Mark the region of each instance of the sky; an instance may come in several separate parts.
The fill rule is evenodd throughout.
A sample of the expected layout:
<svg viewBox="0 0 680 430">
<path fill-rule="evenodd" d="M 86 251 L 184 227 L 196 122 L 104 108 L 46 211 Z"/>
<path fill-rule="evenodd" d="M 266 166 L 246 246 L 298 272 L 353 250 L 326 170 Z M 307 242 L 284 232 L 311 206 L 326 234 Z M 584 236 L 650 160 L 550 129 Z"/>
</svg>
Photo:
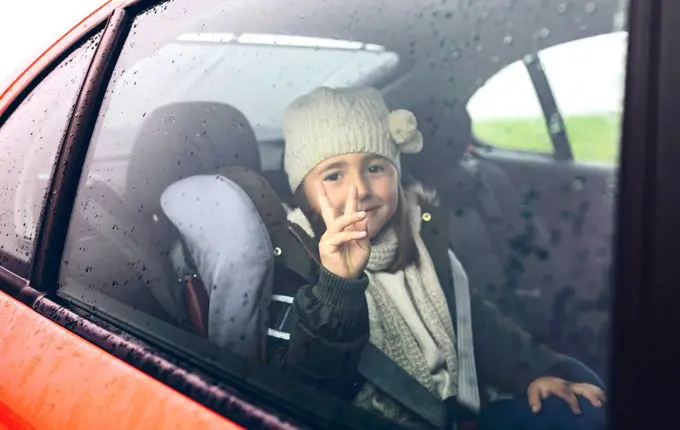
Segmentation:
<svg viewBox="0 0 680 430">
<path fill-rule="evenodd" d="M 4 83 L 10 80 L 57 39 L 73 26 L 104 2 L 104 0 L 0 0 L 0 83 Z"/>
<path fill-rule="evenodd" d="M 540 54 L 561 111 L 564 115 L 598 112 L 611 112 L 621 110 L 623 77 L 626 43 L 626 33 L 620 32 L 582 41 L 578 41 L 547 49 Z M 105 1 L 102 0 L 0 0 L 0 86 L 4 86 L 54 41 Z M 473 118 L 496 117 L 541 116 L 540 107 L 530 85 L 527 75 L 520 60 L 489 80 L 470 102 L 468 107 Z"/>
</svg>

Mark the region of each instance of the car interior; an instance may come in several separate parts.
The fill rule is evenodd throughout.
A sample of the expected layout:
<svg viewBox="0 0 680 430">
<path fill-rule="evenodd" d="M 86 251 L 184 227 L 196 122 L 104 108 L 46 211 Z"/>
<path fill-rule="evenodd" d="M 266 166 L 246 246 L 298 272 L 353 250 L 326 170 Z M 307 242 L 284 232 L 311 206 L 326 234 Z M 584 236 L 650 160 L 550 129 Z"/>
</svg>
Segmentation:
<svg viewBox="0 0 680 430">
<path fill-rule="evenodd" d="M 114 77 L 114 93 L 149 91 L 145 106 L 124 100 L 134 114 L 134 122 L 118 114 L 115 96 L 103 103 L 112 116 L 97 126 L 73 215 L 61 273 L 62 293 L 79 295 L 83 288 L 98 291 L 141 311 L 204 336 L 196 326 L 194 307 L 204 308 L 200 284 L 185 284 L 171 261 L 181 237 L 161 211 L 160 196 L 164 189 L 179 179 L 200 174 L 216 174 L 231 166 L 244 166 L 261 174 L 285 203 L 291 198 L 282 164 L 284 146 L 277 117 L 287 102 L 319 85 L 379 87 L 390 107 L 414 111 L 425 140 L 424 151 L 402 159 L 405 174 L 437 192 L 441 205 L 451 212 L 450 244 L 467 271 L 472 286 L 540 340 L 560 352 L 583 361 L 601 375 L 606 374 L 608 325 L 610 246 L 612 238 L 613 204 L 607 199 L 614 168 L 554 159 L 551 154 L 532 154 L 494 148 L 475 138 L 466 105 L 478 88 L 498 71 L 535 49 L 536 37 L 528 22 L 550 23 L 550 38 L 542 41 L 544 47 L 611 31 L 616 2 L 600 7 L 597 14 L 580 17 L 589 25 L 575 33 L 572 15 L 560 16 L 545 12 L 538 19 L 523 10 L 489 4 L 461 20 L 444 16 L 422 21 L 401 10 L 401 37 L 375 32 L 377 16 L 349 29 L 327 25 L 334 11 L 318 12 L 321 18 L 292 34 L 317 38 L 315 43 L 323 45 L 325 37 L 347 34 L 366 43 L 322 49 L 304 48 L 311 55 L 303 76 L 290 81 L 282 93 L 246 92 L 233 95 L 240 81 L 226 72 L 234 58 L 249 59 L 256 66 L 263 52 L 281 50 L 263 69 L 250 68 L 267 82 L 295 74 L 289 56 L 300 54 L 267 44 L 262 29 L 272 34 L 290 34 L 290 29 L 280 27 L 286 19 L 261 18 L 254 29 L 230 17 L 231 33 L 203 33 L 173 28 L 173 42 L 166 45 L 167 34 L 159 34 L 161 48 L 151 62 L 149 52 L 128 60 L 139 66 Z M 201 59 L 202 74 L 188 62 L 163 76 L 144 80 L 145 71 L 162 62 L 164 49 L 174 58 L 178 52 L 190 52 Z M 493 24 L 501 20 L 513 22 L 513 44 L 504 44 L 503 29 Z M 111 273 L 96 268 L 103 262 L 130 270 Z M 128 82 L 137 70 L 139 77 L 134 87 Z M 214 28 L 225 27 L 212 17 Z M 235 35 L 250 34 L 240 42 Z M 273 109 L 261 113 L 270 101 Z M 222 78 L 226 83 L 220 88 L 215 86 Z"/>
</svg>

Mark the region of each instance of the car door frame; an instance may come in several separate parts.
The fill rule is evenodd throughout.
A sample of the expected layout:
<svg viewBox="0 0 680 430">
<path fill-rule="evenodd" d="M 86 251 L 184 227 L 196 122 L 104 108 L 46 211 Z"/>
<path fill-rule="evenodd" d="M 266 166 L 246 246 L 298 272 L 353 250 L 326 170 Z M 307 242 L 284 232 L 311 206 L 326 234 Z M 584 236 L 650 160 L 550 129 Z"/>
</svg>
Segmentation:
<svg viewBox="0 0 680 430">
<path fill-rule="evenodd" d="M 680 178 L 680 123 L 674 115 L 680 105 L 680 60 L 674 48 L 680 41 L 680 4 L 672 0 L 632 1 L 629 17 L 629 40 L 618 201 L 615 280 L 616 288 L 613 305 L 611 408 L 611 428 L 626 429 L 663 427 L 677 419 L 675 384 L 680 382 L 676 368 L 680 358 L 677 335 L 673 329 L 680 324 L 680 315 L 674 305 L 680 300 L 680 265 L 675 261 L 680 249 L 680 235 L 676 220 L 680 219 L 680 196 L 676 190 Z"/>
<path fill-rule="evenodd" d="M 680 352 L 668 327 L 676 327 L 680 317 L 671 304 L 680 300 L 680 290 L 672 287 L 680 281 L 680 265 L 674 260 L 680 253 L 680 232 L 672 230 L 674 221 L 680 219 L 680 198 L 675 191 L 680 175 L 680 146 L 680 122 L 672 116 L 680 104 L 680 59 L 672 48 L 680 43 L 680 5 L 674 0 L 631 0 L 629 18 L 629 44 L 618 200 L 616 252 L 614 316 L 610 416 L 612 429 L 635 429 L 656 427 L 676 419 L 673 394 Z M 35 266 L 30 281 L 0 268 L 0 289 L 29 305 L 41 314 L 110 352 L 103 339 L 115 329 L 91 318 L 82 318 L 44 294 L 54 290 L 58 271 L 53 268 L 54 255 L 61 254 L 89 136 L 86 130 L 92 127 L 96 114 L 96 100 L 102 96 L 106 74 L 111 72 L 118 31 L 129 23 L 129 9 L 139 1 L 117 9 L 112 16 L 78 100 L 78 106 L 69 129 L 69 143 L 64 145 L 45 214 L 38 238 Z M 170 386 L 188 384 L 190 379 L 158 371 L 157 354 L 146 354 L 146 359 L 131 360 L 128 354 L 114 354 Z M 265 424 L 273 428 L 285 428 L 274 423 L 283 423 L 275 415 L 241 399 L 239 395 L 226 392 L 228 400 L 240 405 L 238 413 L 251 416 L 243 422 Z M 217 406 L 214 402 L 225 402 L 225 397 L 208 396 L 200 402 L 221 413 L 230 409 Z M 198 393 L 186 388 L 181 391 L 194 398 L 214 388 L 205 385 Z M 139 340 L 124 337 L 125 346 L 138 351 Z M 172 383 L 172 377 L 182 380 L 182 384 Z"/>
</svg>

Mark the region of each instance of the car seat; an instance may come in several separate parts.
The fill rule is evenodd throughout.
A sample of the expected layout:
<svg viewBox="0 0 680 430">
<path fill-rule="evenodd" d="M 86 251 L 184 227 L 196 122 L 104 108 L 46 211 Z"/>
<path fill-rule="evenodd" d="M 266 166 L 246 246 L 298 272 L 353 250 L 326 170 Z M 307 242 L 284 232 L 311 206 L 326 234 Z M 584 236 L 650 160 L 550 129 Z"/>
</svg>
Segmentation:
<svg viewBox="0 0 680 430">
<path fill-rule="evenodd" d="M 174 182 L 195 175 L 211 173 L 230 165 L 239 165 L 259 171 L 260 161 L 257 141 L 251 126 L 243 114 L 233 107 L 225 104 L 209 102 L 184 102 L 162 106 L 151 113 L 141 128 L 132 151 L 131 161 L 128 167 L 124 199 L 128 208 L 137 208 L 134 224 L 140 226 L 135 238 L 146 251 L 145 266 L 155 268 L 154 278 L 146 283 L 153 295 L 178 324 L 192 327 L 186 296 L 201 300 L 191 293 L 203 289 L 190 279 L 177 279 L 170 258 L 180 239 L 179 233 L 162 211 L 160 198 L 163 191 Z"/>
<path fill-rule="evenodd" d="M 464 165 L 471 172 L 477 192 L 463 200 L 467 207 L 476 208 L 499 259 L 495 269 L 490 265 L 473 274 L 484 278 L 486 283 L 479 285 L 485 289 L 484 293 L 540 340 L 555 349 L 585 362 L 601 374 L 606 373 L 608 325 L 608 307 L 602 305 L 603 297 L 589 299 L 589 288 L 608 292 L 607 278 L 602 274 L 601 265 L 579 260 L 580 249 L 589 249 L 593 243 L 580 243 L 576 240 L 564 244 L 553 242 L 546 222 L 535 213 L 537 204 L 531 190 L 520 192 L 513 187 L 505 172 L 492 162 L 471 157 Z M 473 244 L 468 250 L 468 260 L 481 260 L 484 250 Z M 473 272 L 475 263 L 469 262 Z M 610 302 L 604 297 L 605 304 Z"/>
<path fill-rule="evenodd" d="M 161 200 L 163 211 L 181 234 L 180 245 L 172 255 L 173 265 L 177 274 L 185 280 L 187 272 L 183 267 L 188 257 L 192 267 L 191 282 L 186 283 L 185 298 L 190 313 L 191 321 L 213 344 L 230 350 L 245 358 L 265 360 L 265 344 L 269 320 L 270 302 L 273 296 L 274 251 L 267 228 L 251 198 L 239 185 L 222 175 L 210 174 L 192 176 L 173 183 L 162 193 Z M 201 318 L 196 320 L 195 310 Z"/>
<path fill-rule="evenodd" d="M 302 260 L 282 264 L 283 253 L 292 246 L 297 246 L 296 240 L 290 231 L 291 227 L 282 202 L 276 192 L 259 171 L 239 166 L 229 166 L 215 172 L 215 177 L 223 179 L 239 187 L 252 203 L 255 210 L 254 216 L 264 223 L 270 245 L 273 251 L 275 267 L 272 284 L 277 286 L 277 293 L 261 302 L 272 303 L 268 306 L 268 329 L 266 333 L 275 342 L 286 338 L 290 321 L 289 315 L 292 298 L 300 285 L 304 283 L 303 274 L 309 273 L 311 261 Z M 206 293 L 207 289 L 203 287 L 203 274 L 196 263 L 198 257 L 183 241 L 170 256 L 176 274 L 183 279 L 193 279 L 187 286 L 185 299 L 190 313 L 190 321 L 197 333 L 214 341 L 206 328 L 214 322 L 211 321 L 212 309 L 210 295 Z M 249 287 L 248 297 L 264 297 L 266 286 L 251 281 L 249 285 L 239 285 L 239 291 Z M 276 350 L 267 349 L 266 362 L 276 359 L 271 355 Z M 207 224 L 202 218 L 195 227 L 204 228 Z M 247 311 L 246 307 L 239 309 L 240 315 Z M 254 305 L 249 301 L 248 306 Z"/>
</svg>

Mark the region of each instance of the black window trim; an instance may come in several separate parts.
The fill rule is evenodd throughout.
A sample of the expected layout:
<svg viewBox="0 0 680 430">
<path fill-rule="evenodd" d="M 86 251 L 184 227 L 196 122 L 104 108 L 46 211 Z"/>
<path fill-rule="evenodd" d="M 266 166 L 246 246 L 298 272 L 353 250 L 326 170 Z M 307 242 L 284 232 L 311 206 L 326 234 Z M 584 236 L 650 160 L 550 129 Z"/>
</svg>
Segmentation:
<svg viewBox="0 0 680 430">
<path fill-rule="evenodd" d="M 82 169 L 89 144 L 89 139 L 103 94 L 117 56 L 115 49 L 123 36 L 126 18 L 124 9 L 116 9 L 107 20 L 106 27 L 89 67 L 75 105 L 65 136 L 63 144 L 59 152 L 48 194 L 42 214 L 42 220 L 37 236 L 33 263 L 30 274 L 31 285 L 42 291 L 53 293 L 58 287 L 58 275 L 73 207 Z M 59 254 L 59 259 L 52 257 Z"/>
</svg>

